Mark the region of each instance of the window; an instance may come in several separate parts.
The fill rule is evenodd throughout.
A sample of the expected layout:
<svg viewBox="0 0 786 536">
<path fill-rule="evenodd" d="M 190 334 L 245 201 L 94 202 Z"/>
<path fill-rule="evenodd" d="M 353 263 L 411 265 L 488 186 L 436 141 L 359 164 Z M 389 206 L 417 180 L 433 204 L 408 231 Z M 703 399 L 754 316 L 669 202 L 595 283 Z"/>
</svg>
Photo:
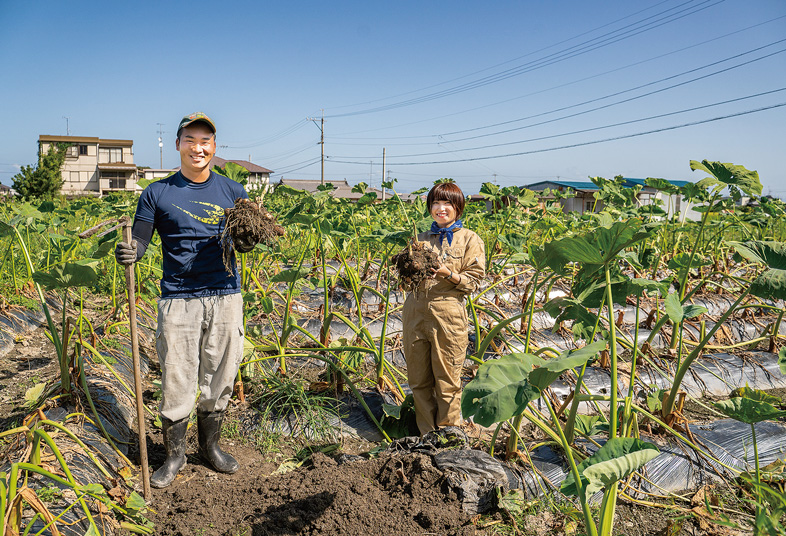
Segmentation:
<svg viewBox="0 0 786 536">
<path fill-rule="evenodd" d="M 87 145 L 81 144 L 83 145 L 79 145 L 79 155 L 87 155 L 88 153 Z"/>
<path fill-rule="evenodd" d="M 76 146 L 71 146 L 67 147 L 66 156 L 68 158 L 78 158 L 79 154 L 79 148 Z"/>
<path fill-rule="evenodd" d="M 76 183 L 80 181 L 80 173 L 77 171 L 70 171 L 69 182 L 74 183 Z"/>
<path fill-rule="evenodd" d="M 119 163 L 123 162 L 123 153 L 122 148 L 115 148 L 107 147 L 109 148 L 99 147 L 98 162 L 99 164 L 106 163 Z"/>
<path fill-rule="evenodd" d="M 120 172 L 110 171 L 101 171 L 101 180 L 108 180 L 108 189 L 126 189 L 126 178 L 124 174 Z"/>
<path fill-rule="evenodd" d="M 585 211 L 592 211 L 593 207 L 593 201 L 587 201 L 586 204 Z"/>
</svg>

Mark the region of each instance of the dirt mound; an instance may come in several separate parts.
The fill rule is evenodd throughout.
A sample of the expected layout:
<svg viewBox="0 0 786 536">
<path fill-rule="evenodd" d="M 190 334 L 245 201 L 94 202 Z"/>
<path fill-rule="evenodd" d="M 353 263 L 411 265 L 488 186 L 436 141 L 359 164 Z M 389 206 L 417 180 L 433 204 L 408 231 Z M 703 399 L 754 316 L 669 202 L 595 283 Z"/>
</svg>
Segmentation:
<svg viewBox="0 0 786 536">
<path fill-rule="evenodd" d="M 432 276 L 432 269 L 437 270 L 441 264 L 435 252 L 425 247 L 424 243 L 420 242 L 412 242 L 410 246 L 404 249 L 392 257 L 391 260 L 399 274 L 399 282 L 401 286 L 407 290 L 413 290 L 419 286 L 422 281 Z"/>
<path fill-rule="evenodd" d="M 377 459 L 353 461 L 341 464 L 324 454 L 315 453 L 306 466 L 282 475 L 264 476 L 247 467 L 234 476 L 218 475 L 205 477 L 206 467 L 196 467 L 198 474 L 191 478 L 186 475 L 180 477 L 167 489 L 155 491 L 153 507 L 159 512 L 153 519 L 158 535 L 279 535 L 333 536 L 366 534 L 392 536 L 409 536 L 415 534 L 476 535 L 475 527 L 462 512 L 461 503 L 441 472 L 433 466 L 429 456 L 419 454 L 385 455 Z"/>
<path fill-rule="evenodd" d="M 248 251 L 256 244 L 260 242 L 270 244 L 275 237 L 284 235 L 284 228 L 276 223 L 274 216 L 257 203 L 247 199 L 237 198 L 234 207 L 225 209 L 224 213 L 226 222 L 221 238 L 224 264 L 227 271 L 231 273 L 231 253 L 233 245 L 241 251 Z"/>
</svg>

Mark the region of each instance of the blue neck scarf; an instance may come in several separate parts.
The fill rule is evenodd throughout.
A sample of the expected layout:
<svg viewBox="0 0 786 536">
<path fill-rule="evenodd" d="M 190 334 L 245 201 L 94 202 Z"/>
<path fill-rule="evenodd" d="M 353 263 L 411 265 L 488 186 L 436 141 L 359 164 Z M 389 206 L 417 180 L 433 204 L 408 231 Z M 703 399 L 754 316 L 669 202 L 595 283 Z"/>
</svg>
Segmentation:
<svg viewBox="0 0 786 536">
<path fill-rule="evenodd" d="M 448 227 L 444 228 L 440 228 L 435 221 L 433 222 L 430 230 L 430 234 L 435 235 L 439 235 L 440 239 L 440 246 L 447 235 L 449 245 L 452 245 L 453 233 L 454 230 L 462 228 L 463 226 L 461 219 L 457 219 L 455 222 Z"/>
</svg>

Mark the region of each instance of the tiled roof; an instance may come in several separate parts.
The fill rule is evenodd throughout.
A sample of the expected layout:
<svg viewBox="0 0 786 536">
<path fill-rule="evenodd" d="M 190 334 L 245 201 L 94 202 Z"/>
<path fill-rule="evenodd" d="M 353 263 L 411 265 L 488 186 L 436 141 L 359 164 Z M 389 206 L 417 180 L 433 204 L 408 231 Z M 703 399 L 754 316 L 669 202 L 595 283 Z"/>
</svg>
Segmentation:
<svg viewBox="0 0 786 536">
<path fill-rule="evenodd" d="M 117 146 L 133 146 L 133 140 L 111 139 L 104 139 L 96 137 L 63 136 L 51 135 L 39 135 L 39 142 L 68 143 L 84 143 Z"/>
</svg>

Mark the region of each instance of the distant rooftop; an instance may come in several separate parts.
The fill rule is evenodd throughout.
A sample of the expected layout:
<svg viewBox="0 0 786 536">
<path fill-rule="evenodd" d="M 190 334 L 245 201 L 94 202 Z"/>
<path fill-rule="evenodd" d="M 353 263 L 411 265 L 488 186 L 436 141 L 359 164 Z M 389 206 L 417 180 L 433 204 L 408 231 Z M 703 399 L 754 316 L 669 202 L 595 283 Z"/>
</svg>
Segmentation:
<svg viewBox="0 0 786 536">
<path fill-rule="evenodd" d="M 547 180 L 523 186 L 526 188 L 535 191 L 541 191 L 547 188 L 561 187 L 566 188 L 570 188 L 577 191 L 599 191 L 598 186 L 589 181 L 575 181 L 553 180 Z M 645 179 L 631 178 L 623 177 L 625 187 L 641 186 L 645 188 Z M 677 187 L 685 186 L 690 181 L 686 181 L 663 179 Z"/>
</svg>

